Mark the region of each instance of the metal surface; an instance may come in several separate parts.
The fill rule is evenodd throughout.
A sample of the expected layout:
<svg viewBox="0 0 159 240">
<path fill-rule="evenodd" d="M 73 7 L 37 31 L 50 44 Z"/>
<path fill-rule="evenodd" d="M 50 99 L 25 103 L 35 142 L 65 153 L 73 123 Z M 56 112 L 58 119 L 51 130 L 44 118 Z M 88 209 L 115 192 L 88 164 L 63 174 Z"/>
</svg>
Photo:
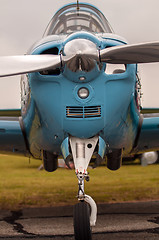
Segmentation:
<svg viewBox="0 0 159 240">
<path fill-rule="evenodd" d="M 90 222 L 90 226 L 92 227 L 96 225 L 97 215 L 97 206 L 95 202 L 92 198 L 93 197 L 88 196 L 90 195 L 85 195 L 84 201 L 88 203 L 89 204 L 91 209 Z"/>
<path fill-rule="evenodd" d="M 97 136 L 94 137 L 89 139 L 81 139 L 76 137 L 72 137 L 71 135 L 70 140 L 70 144 L 72 152 L 74 164 L 75 164 L 75 170 L 78 175 L 78 173 L 85 174 L 87 171 L 88 165 L 90 161 L 94 151 L 96 145 L 99 137 Z"/>
<path fill-rule="evenodd" d="M 72 72 L 82 71 L 89 72 L 94 68 L 95 68 L 96 64 L 95 60 L 99 60 L 99 54 L 97 48 L 95 44 L 89 40 L 85 39 L 75 39 L 71 41 L 67 42 L 64 48 L 64 55 L 69 56 L 70 54 L 71 53 L 74 57 L 69 60 L 71 61 L 68 61 L 67 66 Z"/>
<path fill-rule="evenodd" d="M 120 46 L 109 48 L 104 49 L 100 51 L 100 58 L 102 62 L 104 62 L 116 64 L 127 64 L 144 63 L 159 62 L 159 42 L 147 42 L 149 43 L 144 43 L 128 45 Z"/>
<path fill-rule="evenodd" d="M 24 138 L 26 143 L 28 151 L 36 158 L 40 159 L 42 150 L 56 157 L 61 154 L 61 148 L 67 165 L 69 158 L 73 156 L 75 170 L 79 184 L 78 199 L 87 201 L 90 205 L 92 209 L 91 224 L 94 225 L 96 220 L 96 207 L 94 201 L 84 193 L 84 180 L 89 180 L 87 170 L 90 160 L 95 150 L 99 165 L 106 152 L 108 154 L 115 152 L 115 149 L 119 149 L 120 157 L 122 157 L 123 149 L 125 154 L 141 152 L 155 148 L 158 149 L 159 143 L 159 117 L 145 118 L 142 122 L 142 116 L 139 111 L 138 96 L 138 87 L 136 87 L 138 80 L 136 63 L 159 62 L 159 42 L 125 45 L 126 42 L 113 34 L 109 25 L 102 13 L 92 6 L 87 4 L 79 4 L 79 9 L 77 9 L 77 4 L 71 4 L 62 8 L 56 13 L 48 27 L 44 38 L 34 45 L 26 56 L 0 57 L 0 77 L 25 73 L 29 73 L 21 78 L 21 98 L 22 108 L 21 129 L 18 121 L 7 121 L 7 119 L 0 121 L 0 146 L 1 150 L 8 150 L 12 152 L 24 147 Z M 109 222 L 98 231 L 116 231 L 116 226 L 121 219 L 115 218 L 114 223 L 108 230 L 107 226 L 111 221 L 108 216 L 107 221 Z M 5 217 L 2 221 L 4 225 L 1 229 L 5 229 L 5 225 L 12 221 L 14 229 L 18 228 L 17 221 L 20 217 L 9 218 Z M 108 68 L 107 63 L 124 64 L 124 69 L 118 69 L 116 65 L 115 71 L 107 73 Z M 78 92 L 80 88 L 87 88 L 89 92 L 89 96 L 84 99 L 79 97 Z M 28 227 L 29 232 L 22 227 L 16 234 L 22 233 L 33 236 L 30 229 L 32 224 Z M 120 229 L 127 227 L 127 219 L 120 225 Z M 142 219 L 135 225 L 135 229 L 139 229 Z M 109 158 L 113 166 L 115 162 L 113 156 Z M 116 170 L 118 167 L 119 160 L 116 166 L 110 169 Z M 129 227 L 135 222 L 131 220 Z M 67 226 L 67 234 L 73 234 L 69 232 Z M 50 34 L 56 34 L 53 36 L 47 36 Z M 111 33 L 105 35 L 104 32 Z M 42 224 L 45 229 L 46 224 Z M 48 229 L 52 231 L 52 227 Z"/>
<path fill-rule="evenodd" d="M 21 154 L 27 156 L 27 148 L 22 131 L 22 130 L 19 119 L 18 117 L 0 117 L 0 152 L 1 154 L 5 153 L 8 154 L 10 153 L 14 155 L 19 154 Z"/>
<path fill-rule="evenodd" d="M 16 75 L 21 74 L 34 72 L 47 69 L 54 68 L 56 69 L 57 67 L 61 66 L 61 60 L 60 56 L 42 55 L 35 56 L 31 55 L 25 55 L 23 56 L 6 56 L 0 57 L 0 77 Z"/>
</svg>

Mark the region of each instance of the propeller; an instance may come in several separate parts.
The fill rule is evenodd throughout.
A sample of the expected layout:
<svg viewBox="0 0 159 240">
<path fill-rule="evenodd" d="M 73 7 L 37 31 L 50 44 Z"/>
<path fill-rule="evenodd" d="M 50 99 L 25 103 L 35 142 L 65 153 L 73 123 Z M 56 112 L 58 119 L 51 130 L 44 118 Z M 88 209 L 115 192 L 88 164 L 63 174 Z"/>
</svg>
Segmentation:
<svg viewBox="0 0 159 240">
<path fill-rule="evenodd" d="M 159 62 L 159 42 L 142 43 L 138 44 L 126 45 L 111 47 L 98 51 L 98 50 L 95 44 L 89 40 L 85 39 L 75 39 L 65 44 L 63 54 L 57 55 L 44 55 L 46 54 L 38 55 L 10 56 L 0 56 L 0 77 L 9 76 L 46 70 L 59 68 L 66 64 L 71 70 L 75 72 L 81 70 L 88 72 L 92 70 L 95 65 L 95 61 L 116 64 L 125 64 L 144 63 Z"/>
<path fill-rule="evenodd" d="M 100 51 L 100 58 L 101 62 L 103 62 L 115 64 L 129 64 L 142 63 L 146 63 L 159 62 L 159 42 L 150 42 L 148 43 L 144 43 L 128 45 L 117 46 L 104 49 Z"/>
<path fill-rule="evenodd" d="M 52 55 L 24 55 L 20 56 L 4 56 L 0 57 L 0 77 L 10 76 L 17 75 L 21 74 L 34 72 L 49 69 L 55 69 L 59 67 L 61 67 L 61 57 L 60 55 L 56 56 Z"/>
</svg>

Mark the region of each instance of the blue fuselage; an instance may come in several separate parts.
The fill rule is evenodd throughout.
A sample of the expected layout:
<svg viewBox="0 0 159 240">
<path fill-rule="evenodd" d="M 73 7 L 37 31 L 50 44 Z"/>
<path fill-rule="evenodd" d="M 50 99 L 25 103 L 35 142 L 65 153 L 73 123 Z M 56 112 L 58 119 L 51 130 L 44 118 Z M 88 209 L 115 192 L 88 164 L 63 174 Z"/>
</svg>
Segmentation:
<svg viewBox="0 0 159 240">
<path fill-rule="evenodd" d="M 106 74 L 107 63 L 97 65 L 92 71 L 88 72 L 81 71 L 71 72 L 66 66 L 61 69 L 54 71 L 32 73 L 22 79 L 22 86 L 23 90 L 22 101 L 22 115 L 30 150 L 34 157 L 41 157 L 41 149 L 60 154 L 60 147 L 63 140 L 69 135 L 75 136 L 81 138 L 89 138 L 99 134 L 111 149 L 124 149 L 127 154 L 132 150 L 137 133 L 139 121 L 139 114 L 136 107 L 135 96 L 136 75 L 137 73 L 136 65 L 127 65 L 125 72 L 110 74 Z M 45 53 L 54 54 L 59 54 L 65 44 L 73 39 L 87 39 L 96 44 L 97 48 L 103 49 L 109 47 L 124 44 L 126 43 L 113 34 L 93 34 L 85 32 L 79 32 L 69 35 L 54 36 L 49 36 L 43 39 L 39 42 L 31 49 L 30 54 L 41 54 Z M 89 89 L 89 96 L 85 99 L 81 99 L 78 95 L 78 90 L 83 87 Z"/>
</svg>

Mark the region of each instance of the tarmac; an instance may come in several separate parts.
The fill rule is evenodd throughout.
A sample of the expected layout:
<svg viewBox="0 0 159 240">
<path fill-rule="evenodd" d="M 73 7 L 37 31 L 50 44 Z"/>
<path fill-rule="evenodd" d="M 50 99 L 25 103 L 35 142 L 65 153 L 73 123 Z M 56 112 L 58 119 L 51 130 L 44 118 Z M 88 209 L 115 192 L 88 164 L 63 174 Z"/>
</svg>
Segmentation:
<svg viewBox="0 0 159 240">
<path fill-rule="evenodd" d="M 135 239 L 146 240 L 144 239 L 159 240 L 159 201 L 155 201 L 151 202 L 142 202 L 126 203 L 104 204 L 98 204 L 98 215 L 96 227 L 93 227 L 92 232 L 93 232 L 92 239 L 95 240 L 111 240 L 121 239 L 128 240 Z M 73 227 L 73 206 L 64 206 L 62 207 L 38 208 L 23 209 L 18 211 L 14 211 L 0 210 L 0 239 L 14 239 L 18 240 L 23 239 L 32 239 L 39 240 L 37 239 L 58 240 L 74 240 Z"/>
</svg>

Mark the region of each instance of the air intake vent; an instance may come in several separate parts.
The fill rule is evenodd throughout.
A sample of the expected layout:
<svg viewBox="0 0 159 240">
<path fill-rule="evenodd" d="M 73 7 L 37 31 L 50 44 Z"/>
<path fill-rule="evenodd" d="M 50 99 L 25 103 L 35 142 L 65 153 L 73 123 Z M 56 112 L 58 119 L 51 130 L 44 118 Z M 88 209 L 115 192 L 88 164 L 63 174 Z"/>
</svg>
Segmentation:
<svg viewBox="0 0 159 240">
<path fill-rule="evenodd" d="M 92 106 L 88 107 L 84 107 L 84 118 L 99 117 L 101 117 L 101 106 Z"/>
<path fill-rule="evenodd" d="M 67 106 L 66 109 L 66 117 L 69 118 L 94 118 L 101 117 L 101 106 L 97 106 L 81 107 L 77 107 Z"/>
<path fill-rule="evenodd" d="M 83 107 L 71 107 L 67 106 L 66 109 L 66 116 L 69 118 L 83 118 Z"/>
</svg>

